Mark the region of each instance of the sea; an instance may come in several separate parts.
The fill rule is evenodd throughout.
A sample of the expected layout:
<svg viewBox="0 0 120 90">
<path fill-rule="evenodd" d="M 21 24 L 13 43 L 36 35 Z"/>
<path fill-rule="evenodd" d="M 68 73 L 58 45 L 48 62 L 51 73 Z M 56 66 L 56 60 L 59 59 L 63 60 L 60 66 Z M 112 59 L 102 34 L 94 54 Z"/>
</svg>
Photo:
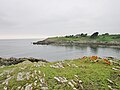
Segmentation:
<svg viewBox="0 0 120 90">
<path fill-rule="evenodd" d="M 106 47 L 90 46 L 61 46 L 45 45 L 34 45 L 31 43 L 42 40 L 44 39 L 0 39 L 0 57 L 7 58 L 13 57 L 17 58 L 26 57 L 31 57 L 35 58 L 44 59 L 51 62 L 52 61 L 54 61 L 67 60 L 80 58 L 84 56 L 98 56 L 103 58 L 108 57 L 112 57 L 120 59 L 120 48 L 116 47 Z"/>
</svg>

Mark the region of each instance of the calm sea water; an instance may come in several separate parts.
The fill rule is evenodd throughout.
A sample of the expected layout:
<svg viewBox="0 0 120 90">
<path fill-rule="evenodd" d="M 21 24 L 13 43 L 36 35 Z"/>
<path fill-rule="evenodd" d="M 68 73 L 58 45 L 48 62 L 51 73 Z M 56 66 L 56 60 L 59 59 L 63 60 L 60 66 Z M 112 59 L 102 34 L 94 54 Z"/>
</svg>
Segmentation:
<svg viewBox="0 0 120 90">
<path fill-rule="evenodd" d="M 82 46 L 59 46 L 43 45 L 33 45 L 32 42 L 40 40 L 41 39 L 11 39 L 9 40 L 0 40 L 0 56 L 3 57 L 7 58 L 12 57 L 29 57 L 40 58 L 45 59 L 49 61 L 55 61 L 59 60 L 72 59 L 79 58 L 84 56 L 88 56 L 95 55 L 102 57 L 110 57 L 108 56 L 114 57 L 120 59 L 120 48 L 116 48 L 102 47 L 98 47 Z"/>
</svg>

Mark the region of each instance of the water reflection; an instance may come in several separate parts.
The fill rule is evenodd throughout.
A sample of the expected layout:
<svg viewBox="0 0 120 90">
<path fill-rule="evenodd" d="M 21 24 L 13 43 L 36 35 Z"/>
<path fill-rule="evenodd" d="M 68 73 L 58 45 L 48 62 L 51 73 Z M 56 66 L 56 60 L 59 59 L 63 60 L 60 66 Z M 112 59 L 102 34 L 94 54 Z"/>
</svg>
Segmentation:
<svg viewBox="0 0 120 90">
<path fill-rule="evenodd" d="M 89 46 L 91 50 L 92 53 L 97 54 L 98 52 L 98 46 Z"/>
</svg>

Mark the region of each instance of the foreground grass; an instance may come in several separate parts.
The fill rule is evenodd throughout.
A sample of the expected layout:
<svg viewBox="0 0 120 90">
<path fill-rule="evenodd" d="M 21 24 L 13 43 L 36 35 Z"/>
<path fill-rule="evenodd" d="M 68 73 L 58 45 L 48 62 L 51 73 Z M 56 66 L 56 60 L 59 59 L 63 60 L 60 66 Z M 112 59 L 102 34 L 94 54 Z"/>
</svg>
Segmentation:
<svg viewBox="0 0 120 90">
<path fill-rule="evenodd" d="M 80 89 L 87 90 L 106 90 L 113 89 L 120 90 L 120 68 L 119 63 L 116 65 L 113 64 L 109 65 L 104 62 L 103 63 L 103 59 L 97 59 L 100 61 L 96 62 L 91 61 L 89 57 L 85 58 L 72 60 L 67 60 L 56 62 L 42 63 L 44 62 L 33 63 L 26 61 L 22 63 L 15 65 L 8 66 L 2 67 L 0 69 L 0 90 L 82 90 Z M 56 77 L 65 77 L 67 81 L 66 82 L 58 81 L 54 78 Z M 19 72 L 20 73 L 22 73 L 21 80 L 17 80 Z M 73 86 L 69 84 L 73 79 L 75 81 L 74 86 Z M 59 66 L 59 64 L 63 66 L 58 67 L 57 68 L 57 64 Z M 116 68 L 116 70 L 114 70 L 111 68 Z M 79 81 L 82 81 L 80 84 Z M 8 82 L 7 80 L 8 78 Z M 42 88 L 43 87 L 45 88 Z"/>
</svg>

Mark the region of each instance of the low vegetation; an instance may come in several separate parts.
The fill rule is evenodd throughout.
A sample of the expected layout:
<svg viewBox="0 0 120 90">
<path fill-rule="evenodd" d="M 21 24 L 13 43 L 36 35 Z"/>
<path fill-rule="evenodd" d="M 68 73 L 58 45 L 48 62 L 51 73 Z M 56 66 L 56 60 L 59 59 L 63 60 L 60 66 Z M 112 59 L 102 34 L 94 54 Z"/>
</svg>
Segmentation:
<svg viewBox="0 0 120 90">
<path fill-rule="evenodd" d="M 120 42 L 120 34 L 113 34 L 109 35 L 109 33 L 104 33 L 106 34 L 99 35 L 99 32 L 96 32 L 91 35 L 87 35 L 87 32 L 86 34 L 80 33 L 82 34 L 70 35 L 65 36 L 61 37 L 54 37 L 51 39 L 55 39 L 62 40 L 60 39 L 64 40 L 77 41 L 81 40 L 86 41 L 87 41 L 91 40 L 89 41 L 93 40 L 99 42 L 101 41 L 106 42 L 116 41 Z"/>
<path fill-rule="evenodd" d="M 96 56 L 93 56 L 89 57 L 84 57 L 79 59 L 69 60 L 60 61 L 52 62 L 44 62 L 40 61 L 36 62 L 32 62 L 28 60 L 26 60 L 20 63 L 14 65 L 6 66 L 1 66 L 0 69 L 0 90 L 107 90 L 111 89 L 111 90 L 115 89 L 116 90 L 120 90 L 120 60 L 115 59 L 110 57 L 111 58 L 101 58 Z"/>
<path fill-rule="evenodd" d="M 80 44 L 89 45 L 100 45 L 115 46 L 120 46 L 120 34 L 111 35 L 108 33 L 103 34 L 99 35 L 99 32 L 96 32 L 91 35 L 88 35 L 83 33 L 74 35 L 70 35 L 58 37 L 54 37 L 48 38 L 42 41 L 35 42 L 32 44 L 38 44 L 47 45 L 45 44 L 50 45 L 48 44 L 57 45 L 82 45 Z"/>
</svg>

